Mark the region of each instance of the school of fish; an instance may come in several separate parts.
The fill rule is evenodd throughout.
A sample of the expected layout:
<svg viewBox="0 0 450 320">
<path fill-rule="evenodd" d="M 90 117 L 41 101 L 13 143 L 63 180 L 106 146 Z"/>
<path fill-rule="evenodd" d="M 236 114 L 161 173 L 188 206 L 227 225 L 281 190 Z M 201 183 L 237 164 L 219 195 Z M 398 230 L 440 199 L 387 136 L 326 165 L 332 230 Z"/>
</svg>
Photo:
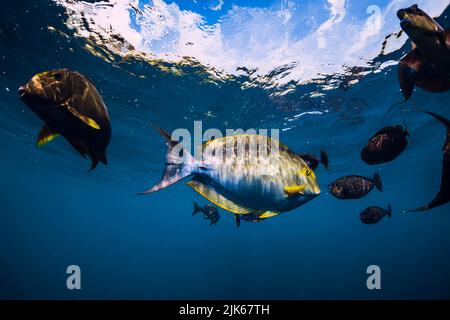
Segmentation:
<svg viewBox="0 0 450 320">
<path fill-rule="evenodd" d="M 214 205 L 201 206 L 194 202 L 194 215 L 202 211 L 204 219 L 209 220 L 211 226 L 218 223 L 220 216 L 217 206 L 233 214 L 236 225 L 240 227 L 241 221 L 260 222 L 297 208 L 319 196 L 321 192 L 315 172 L 320 163 L 329 170 L 328 154 L 322 150 L 319 157 L 306 153 L 297 153 L 279 141 L 263 135 L 251 134 L 239 134 L 207 141 L 200 146 L 199 157 L 195 157 L 165 130 L 155 128 L 166 141 L 167 147 L 164 172 L 161 179 L 143 194 L 153 193 L 189 177 L 188 186 Z M 99 162 L 108 163 L 106 153 L 112 134 L 111 123 L 106 105 L 92 80 L 77 72 L 67 69 L 56 69 L 36 74 L 25 84 L 18 89 L 19 98 L 44 122 L 37 138 L 37 146 L 43 146 L 60 135 L 82 156 L 91 158 L 90 171 L 94 170 Z M 450 30 L 445 30 L 432 18 L 417 6 L 413 5 L 397 12 L 401 27 L 411 40 L 412 48 L 398 63 L 398 82 L 405 101 L 411 98 L 415 86 L 430 92 L 441 92 L 450 90 Z M 368 165 L 379 165 L 399 158 L 408 145 L 409 131 L 402 124 L 382 128 L 369 139 L 361 151 L 361 160 Z M 376 172 L 372 177 L 352 174 L 339 178 L 328 185 L 329 194 L 341 200 L 362 198 L 374 188 L 381 192 L 383 188 L 380 175 Z M 423 111 L 446 128 L 446 136 L 443 148 L 441 183 L 435 198 L 425 205 L 404 212 L 422 211 L 446 204 L 450 201 L 450 120 L 434 112 Z M 386 216 L 391 217 L 392 213 L 391 204 L 387 209 L 375 206 L 368 207 L 359 214 L 361 222 L 368 225 L 376 224 Z"/>
</svg>

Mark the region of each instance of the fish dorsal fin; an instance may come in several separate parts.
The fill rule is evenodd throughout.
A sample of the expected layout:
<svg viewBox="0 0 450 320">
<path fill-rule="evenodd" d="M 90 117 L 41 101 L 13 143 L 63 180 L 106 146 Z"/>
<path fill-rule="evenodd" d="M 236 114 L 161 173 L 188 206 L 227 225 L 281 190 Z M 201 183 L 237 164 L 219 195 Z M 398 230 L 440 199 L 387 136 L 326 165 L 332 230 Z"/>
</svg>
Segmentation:
<svg viewBox="0 0 450 320">
<path fill-rule="evenodd" d="M 186 183 L 186 184 L 193 188 L 197 192 L 211 202 L 217 206 L 232 213 L 237 214 L 247 214 L 256 212 L 257 210 L 252 209 L 244 207 L 229 200 L 222 195 L 215 191 L 212 187 L 205 184 L 199 181 L 193 180 Z"/>
<path fill-rule="evenodd" d="M 223 137 L 212 139 L 204 142 L 201 146 L 203 149 L 207 147 L 211 144 L 215 144 L 215 147 L 219 147 L 224 145 L 231 144 L 233 141 L 229 139 L 239 139 L 241 142 L 250 141 L 253 143 L 265 143 L 269 146 L 273 144 L 277 146 L 280 150 L 284 151 L 293 152 L 287 146 L 276 139 L 264 135 L 254 134 L 246 134 L 242 134 L 228 135 Z"/>
<path fill-rule="evenodd" d="M 38 146 L 40 147 L 53 140 L 60 134 L 51 129 L 46 123 L 42 128 L 38 136 L 37 143 Z"/>
<path fill-rule="evenodd" d="M 280 213 L 279 212 L 271 211 L 267 211 L 263 212 L 260 216 L 259 214 L 258 219 L 265 219 L 276 216 Z"/>
<path fill-rule="evenodd" d="M 83 115 L 78 112 L 74 107 L 70 105 L 68 101 L 66 101 L 60 105 L 65 108 L 67 110 L 74 116 L 83 122 L 87 125 L 95 129 L 99 130 L 101 128 L 100 127 L 96 121 L 89 117 Z"/>
</svg>

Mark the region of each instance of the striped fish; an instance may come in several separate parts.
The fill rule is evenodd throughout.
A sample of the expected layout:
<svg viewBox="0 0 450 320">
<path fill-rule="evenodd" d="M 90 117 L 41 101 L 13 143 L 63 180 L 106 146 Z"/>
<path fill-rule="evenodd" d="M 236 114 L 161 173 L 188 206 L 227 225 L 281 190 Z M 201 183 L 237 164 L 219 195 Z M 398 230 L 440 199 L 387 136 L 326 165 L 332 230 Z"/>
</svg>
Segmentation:
<svg viewBox="0 0 450 320">
<path fill-rule="evenodd" d="M 276 140 L 263 135 L 247 134 L 229 136 L 212 140 L 203 144 L 200 151 L 201 159 L 195 159 L 187 150 L 182 148 L 176 141 L 172 141 L 170 134 L 157 127 L 158 132 L 167 140 L 168 150 L 166 157 L 166 165 L 162 179 L 143 194 L 155 192 L 189 176 L 193 177 L 187 184 L 212 203 L 230 212 L 240 215 L 252 214 L 262 219 L 274 216 L 280 213 L 294 209 L 319 195 L 320 191 L 313 171 L 301 157 Z"/>
</svg>

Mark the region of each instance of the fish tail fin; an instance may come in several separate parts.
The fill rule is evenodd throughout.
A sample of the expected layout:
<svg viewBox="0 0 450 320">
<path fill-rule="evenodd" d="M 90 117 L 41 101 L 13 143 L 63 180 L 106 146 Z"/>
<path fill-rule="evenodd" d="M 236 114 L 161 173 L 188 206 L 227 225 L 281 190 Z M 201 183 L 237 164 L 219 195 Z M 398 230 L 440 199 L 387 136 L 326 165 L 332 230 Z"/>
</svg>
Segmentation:
<svg viewBox="0 0 450 320">
<path fill-rule="evenodd" d="M 98 165 L 99 161 L 97 158 L 93 157 L 91 157 L 91 166 L 89 170 L 87 171 L 89 172 L 93 171 L 96 167 Z"/>
<path fill-rule="evenodd" d="M 450 131 L 450 120 L 442 116 L 430 111 L 421 110 L 419 111 L 427 114 L 435 118 L 435 119 L 441 123 L 446 127 L 447 131 Z"/>
<path fill-rule="evenodd" d="M 392 209 L 391 205 L 388 205 L 388 209 L 387 213 L 388 217 L 392 217 Z"/>
<path fill-rule="evenodd" d="M 431 209 L 449 202 L 449 197 L 441 192 L 439 192 L 432 201 L 418 208 L 406 210 L 402 211 L 406 213 L 409 212 L 414 212 L 425 211 Z"/>
<path fill-rule="evenodd" d="M 383 188 L 382 183 L 382 181 L 380 176 L 377 172 L 376 174 L 375 172 L 373 180 L 378 191 L 379 190 L 381 192 Z"/>
<path fill-rule="evenodd" d="M 321 150 L 320 155 L 320 162 L 323 164 L 326 169 L 329 169 L 329 161 L 328 154 L 325 152 L 327 151 Z"/>
<path fill-rule="evenodd" d="M 101 162 L 106 165 L 108 164 L 108 162 L 106 156 L 106 150 L 97 150 L 95 151 L 89 151 L 89 153 L 91 160 L 91 166 L 89 170 L 87 171 L 89 172 L 93 171 L 95 169 L 99 162 Z"/>
<path fill-rule="evenodd" d="M 97 156 L 100 161 L 101 162 L 106 165 L 108 164 L 108 161 L 106 155 L 106 150 L 101 150 L 96 153 Z"/>
<path fill-rule="evenodd" d="M 432 208 L 433 207 L 429 204 L 427 204 L 423 206 L 418 208 L 413 209 L 403 210 L 404 213 L 408 213 L 415 212 L 425 211 Z"/>
<path fill-rule="evenodd" d="M 199 212 L 201 211 L 201 209 L 199 205 L 194 201 L 193 203 L 194 207 L 193 214 L 191 215 L 194 215 Z"/>
<path fill-rule="evenodd" d="M 149 189 L 138 194 L 145 194 L 152 193 L 171 185 L 184 178 L 189 176 L 194 173 L 193 169 L 194 159 L 190 153 L 185 149 L 184 149 L 180 143 L 171 139 L 171 135 L 167 132 L 159 127 L 154 128 L 165 138 L 168 149 L 167 149 L 164 172 L 161 180 Z"/>
</svg>

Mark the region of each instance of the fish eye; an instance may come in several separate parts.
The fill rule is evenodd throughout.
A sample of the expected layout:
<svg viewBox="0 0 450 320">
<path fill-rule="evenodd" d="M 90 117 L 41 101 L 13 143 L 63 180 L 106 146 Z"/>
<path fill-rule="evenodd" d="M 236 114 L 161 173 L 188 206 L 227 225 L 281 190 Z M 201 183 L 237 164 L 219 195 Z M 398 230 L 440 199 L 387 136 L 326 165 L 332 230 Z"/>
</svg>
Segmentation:
<svg viewBox="0 0 450 320">
<path fill-rule="evenodd" d="M 307 168 L 305 170 L 305 174 L 306 176 L 310 176 L 311 174 L 311 170 Z"/>
</svg>

